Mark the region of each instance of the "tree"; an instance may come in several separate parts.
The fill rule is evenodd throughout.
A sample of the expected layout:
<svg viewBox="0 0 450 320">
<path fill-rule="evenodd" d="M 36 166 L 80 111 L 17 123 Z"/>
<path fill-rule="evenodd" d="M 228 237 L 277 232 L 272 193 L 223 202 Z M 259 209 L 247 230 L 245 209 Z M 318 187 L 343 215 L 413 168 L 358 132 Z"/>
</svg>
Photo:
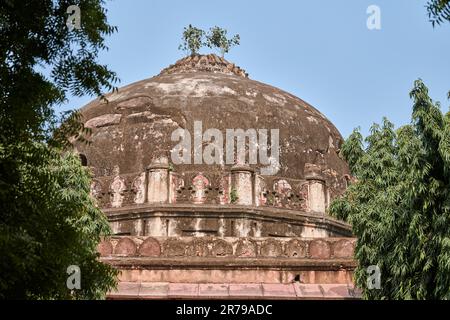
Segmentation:
<svg viewBox="0 0 450 320">
<path fill-rule="evenodd" d="M 201 47 L 202 47 L 204 43 L 203 40 L 205 33 L 204 31 L 198 28 L 194 27 L 190 24 L 189 26 L 184 28 L 184 30 L 182 38 L 183 43 L 179 45 L 179 50 L 182 50 L 189 53 L 191 55 L 196 55 Z"/>
<path fill-rule="evenodd" d="M 118 80 L 116 74 L 110 71 L 107 67 L 96 62 L 98 51 L 106 49 L 103 38 L 116 31 L 116 27 L 108 25 L 106 19 L 106 10 L 102 7 L 104 0 L 60 0 L 56 1 L 28 0 L 4 1 L 0 6 L 0 80 L 0 125 L 2 137 L 14 140 L 28 138 L 48 138 L 52 128 L 49 124 L 55 117 L 53 106 L 65 101 L 67 91 L 76 96 L 88 95 L 101 95 L 104 90 L 111 90 L 115 88 L 113 84 Z M 66 24 L 70 16 L 66 11 L 72 5 L 80 7 L 80 29 L 75 28 L 71 30 Z"/>
<path fill-rule="evenodd" d="M 81 123 L 81 115 L 74 111 L 61 118 L 55 112 L 55 106 L 66 100 L 68 91 L 75 96 L 90 95 L 101 95 L 106 90 L 114 90 L 117 76 L 104 65 L 100 65 L 96 60 L 99 51 L 106 49 L 104 37 L 116 32 L 116 27 L 108 25 L 103 0 L 8 0 L 0 3 L 0 238 L 1 273 L 0 278 L 0 298 L 98 298 L 115 285 L 115 270 L 97 260 L 96 246 L 101 237 L 108 235 L 109 229 L 104 216 L 94 206 L 89 197 L 89 176 L 79 162 L 78 158 L 64 153 L 70 145 L 69 135 L 83 141 L 88 131 Z M 80 266 L 81 272 L 81 290 L 70 291 L 66 286 L 68 264 Z M 72 28 L 69 22 L 73 18 L 80 23 Z M 65 125 L 56 130 L 63 120 Z"/>
<path fill-rule="evenodd" d="M 209 48 L 217 48 L 220 52 L 222 57 L 224 57 L 225 53 L 228 53 L 231 47 L 235 46 L 240 44 L 240 38 L 239 34 L 234 35 L 231 39 L 227 39 L 227 30 L 221 28 L 216 26 L 211 28 L 207 36 L 207 41 L 206 43 Z"/>
<path fill-rule="evenodd" d="M 450 21 L 450 0 L 430 0 L 427 4 L 427 9 L 429 18 L 432 23 L 433 27 L 436 25 L 440 25 L 446 21 Z"/>
<path fill-rule="evenodd" d="M 395 130 L 393 125 L 385 118 L 381 126 L 376 124 L 371 129 L 370 135 L 364 139 L 356 129 L 342 146 L 341 153 L 348 162 L 355 179 L 343 196 L 335 200 L 330 207 L 330 213 L 337 218 L 348 221 L 352 226 L 354 235 L 358 238 L 355 253 L 358 264 L 355 274 L 356 286 L 363 288 L 364 298 L 379 299 L 450 299 L 450 112 L 443 114 L 440 110 L 440 104 L 432 101 L 428 94 L 428 90 L 421 80 L 417 80 L 410 94 L 413 101 L 412 123 Z M 369 289 L 367 267 L 377 265 L 381 272 L 381 289 Z"/>
<path fill-rule="evenodd" d="M 98 261 L 97 245 L 101 237 L 108 235 L 110 231 L 107 219 L 96 206 L 90 194 L 90 173 L 86 167 L 81 166 L 78 155 L 70 152 L 63 154 L 57 148 L 49 148 L 42 143 L 28 144 L 17 143 L 16 150 L 0 148 L 0 162 L 3 172 L 8 173 L 6 166 L 11 162 L 10 154 L 21 157 L 14 159 L 13 167 L 20 166 L 13 174 L 20 174 L 17 183 L 10 185 L 2 185 L 0 191 L 2 219 L 0 226 L 0 267 L 2 271 L 0 277 L 0 299 L 88 299 L 103 298 L 106 292 L 115 286 L 117 271 L 111 267 Z M 69 276 L 66 269 L 70 266 L 80 267 L 80 290 L 69 290 L 66 283 Z M 9 198 L 13 193 L 15 198 Z"/>
</svg>

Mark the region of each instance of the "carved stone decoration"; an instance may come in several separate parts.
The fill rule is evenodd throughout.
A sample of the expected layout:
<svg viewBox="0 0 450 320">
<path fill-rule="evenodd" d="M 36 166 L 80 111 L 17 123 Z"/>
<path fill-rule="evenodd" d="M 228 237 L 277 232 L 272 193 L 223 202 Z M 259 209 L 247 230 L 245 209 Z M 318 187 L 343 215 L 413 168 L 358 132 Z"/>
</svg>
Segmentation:
<svg viewBox="0 0 450 320">
<path fill-rule="evenodd" d="M 262 206 L 266 205 L 267 201 L 267 197 L 266 196 L 267 193 L 266 184 L 264 179 L 265 178 L 259 175 L 255 175 L 255 205 L 258 206 Z"/>
<path fill-rule="evenodd" d="M 103 239 L 98 245 L 97 249 L 101 256 L 103 257 L 111 255 L 113 252 L 113 247 L 110 241 L 106 239 Z"/>
<path fill-rule="evenodd" d="M 230 202 L 231 182 L 231 175 L 227 175 L 223 176 L 221 180 L 220 179 L 219 196 L 219 203 L 222 205 L 229 204 Z"/>
<path fill-rule="evenodd" d="M 330 258 L 331 254 L 331 250 L 330 245 L 326 240 L 322 239 L 314 239 L 316 240 L 312 240 L 309 244 L 309 257 L 314 258 L 321 259 L 325 259 Z"/>
<path fill-rule="evenodd" d="M 207 196 L 207 191 L 209 184 L 209 180 L 201 173 L 198 174 L 198 175 L 193 178 L 192 183 L 193 188 L 192 193 L 192 200 L 194 204 L 202 204 L 206 202 Z"/>
<path fill-rule="evenodd" d="M 336 241 L 333 245 L 333 256 L 336 258 L 352 258 L 354 253 L 355 241 L 353 240 L 345 239 L 341 239 L 343 240 Z"/>
<path fill-rule="evenodd" d="M 194 239 L 187 248 L 186 253 L 187 256 L 194 257 L 205 257 L 208 255 L 208 251 L 207 242 L 200 238 L 198 239 Z"/>
<path fill-rule="evenodd" d="M 178 198 L 178 194 L 181 193 L 181 192 L 184 187 L 184 179 L 178 174 L 170 171 L 169 178 L 170 183 L 169 188 L 169 203 L 176 203 Z"/>
<path fill-rule="evenodd" d="M 292 206 L 292 201 L 293 193 L 291 185 L 286 180 L 282 179 L 274 183 L 273 188 L 274 191 L 276 195 L 275 200 L 275 206 L 291 208 Z"/>
<path fill-rule="evenodd" d="M 256 257 L 257 253 L 256 246 L 253 242 L 246 239 L 240 241 L 237 245 L 236 252 L 236 256 L 241 257 Z"/>
<path fill-rule="evenodd" d="M 307 204 L 307 198 L 309 185 L 307 182 L 303 181 L 296 183 L 292 181 L 295 185 L 291 186 L 291 183 L 292 182 L 282 179 L 273 183 L 273 188 L 271 192 L 266 192 L 265 195 L 267 195 L 267 203 L 276 207 L 280 207 L 289 209 L 294 210 L 306 210 Z"/>
<path fill-rule="evenodd" d="M 117 165 L 114 169 L 115 176 L 110 186 L 111 202 L 111 207 L 116 208 L 121 207 L 124 199 L 124 192 L 126 188 L 125 182 L 123 178 L 119 176 L 118 168 Z"/>
<path fill-rule="evenodd" d="M 186 252 L 186 245 L 183 241 L 172 239 L 170 239 L 165 241 L 163 246 L 164 248 L 164 255 L 168 257 L 181 257 L 185 256 Z"/>
<path fill-rule="evenodd" d="M 281 243 L 279 241 L 272 239 L 268 238 L 264 243 L 262 243 L 260 251 L 261 256 L 268 257 L 277 257 L 282 256 L 283 252 Z"/>
<path fill-rule="evenodd" d="M 160 256 L 161 252 L 161 248 L 159 243 L 156 239 L 149 237 L 139 246 L 139 254 L 140 256 L 151 257 L 156 257 Z"/>
<path fill-rule="evenodd" d="M 214 240 L 211 251 L 211 255 L 217 257 L 222 257 L 231 256 L 233 253 L 233 249 L 231 245 L 232 244 L 230 244 L 224 240 L 219 239 L 215 241 Z"/>
<path fill-rule="evenodd" d="M 116 245 L 114 249 L 114 254 L 124 256 L 133 256 L 135 255 L 137 251 L 137 247 L 135 243 L 132 239 L 125 237 L 126 238 L 121 238 Z"/>
<path fill-rule="evenodd" d="M 132 184 L 132 190 L 135 192 L 134 203 L 139 204 L 143 204 L 145 201 L 145 182 L 146 176 L 145 172 L 143 172 L 135 178 Z"/>
<path fill-rule="evenodd" d="M 285 253 L 287 257 L 292 258 L 302 258 L 306 257 L 307 253 L 307 247 L 305 242 L 297 239 L 292 239 L 286 244 Z"/>
<path fill-rule="evenodd" d="M 291 185 L 285 180 L 278 180 L 274 185 L 274 190 L 278 193 L 282 195 L 285 195 L 290 193 L 292 189 Z"/>
</svg>

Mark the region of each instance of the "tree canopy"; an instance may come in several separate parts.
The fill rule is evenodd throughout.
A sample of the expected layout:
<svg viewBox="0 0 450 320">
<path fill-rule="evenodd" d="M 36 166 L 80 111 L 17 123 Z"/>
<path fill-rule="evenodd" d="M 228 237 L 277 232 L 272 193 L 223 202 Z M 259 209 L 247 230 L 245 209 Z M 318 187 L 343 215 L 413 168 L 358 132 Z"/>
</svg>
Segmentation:
<svg viewBox="0 0 450 320">
<path fill-rule="evenodd" d="M 80 113 L 70 112 L 62 117 L 56 114 L 54 107 L 65 101 L 68 93 L 76 96 L 89 95 L 101 95 L 105 91 L 113 90 L 117 77 L 108 67 L 97 62 L 98 52 L 106 49 L 105 38 L 117 30 L 108 24 L 103 0 L 9 0 L 0 2 L 0 257 L 0 298 L 30 299 L 35 298 L 100 298 L 116 284 L 115 269 L 98 261 L 97 245 L 101 237 L 108 235 L 110 230 L 105 217 L 96 207 L 89 195 L 90 175 L 86 168 L 82 166 L 77 155 L 71 154 L 67 148 L 70 144 L 69 137 L 82 139 L 90 132 L 82 126 Z M 77 265 L 81 271 L 81 290 L 71 290 L 66 286 L 67 268 L 71 265 Z M 69 28 L 68 23 L 71 14 L 69 8 L 79 8 L 79 27 Z"/>
<path fill-rule="evenodd" d="M 433 26 L 435 26 L 443 23 L 446 21 L 450 21 L 450 0 L 429 0 L 427 4 L 427 7 L 428 15 Z"/>
<path fill-rule="evenodd" d="M 103 0 L 8 0 L 0 4 L 0 93 L 0 129 L 1 139 L 48 138 L 52 131 L 56 116 L 53 107 L 58 104 L 65 101 L 68 92 L 76 96 L 89 95 L 101 95 L 104 90 L 110 91 L 115 88 L 113 84 L 118 80 L 116 74 L 103 65 L 97 63 L 96 58 L 99 51 L 106 49 L 105 37 L 111 35 L 117 28 L 108 24 Z M 73 5 L 79 6 L 81 15 L 81 28 L 70 29 L 67 25 L 68 16 L 67 8 Z"/>
<path fill-rule="evenodd" d="M 354 234 L 358 239 L 354 254 L 359 263 L 355 273 L 356 285 L 363 289 L 365 298 L 378 299 L 450 299 L 450 112 L 443 114 L 440 109 L 440 105 L 429 98 L 427 86 L 419 79 L 410 94 L 413 101 L 412 123 L 395 130 L 393 125 L 385 118 L 382 125 L 373 125 L 370 135 L 364 139 L 359 131 L 355 130 L 341 148 L 341 153 L 348 162 L 355 179 L 344 195 L 333 202 L 330 207 L 330 212 L 333 216 L 347 221 L 352 225 Z M 368 276 L 367 267 L 377 265 L 381 272 L 381 289 L 369 289 L 367 282 Z"/>
<path fill-rule="evenodd" d="M 240 44 L 240 36 L 237 34 L 232 37 L 233 38 L 227 39 L 227 30 L 216 26 L 210 29 L 207 35 L 206 45 L 210 48 L 216 48 L 220 51 L 222 58 L 227 53 L 228 53 L 231 47 L 235 46 Z"/>
<path fill-rule="evenodd" d="M 204 31 L 198 28 L 194 27 L 190 24 L 189 26 L 184 28 L 184 31 L 182 37 L 182 44 L 180 44 L 179 49 L 189 53 L 190 55 L 194 55 L 198 53 L 199 49 L 203 46 L 205 33 Z"/>
<path fill-rule="evenodd" d="M 182 44 L 179 45 L 179 49 L 189 53 L 191 55 L 196 55 L 203 46 L 206 46 L 212 49 L 218 49 L 222 57 L 227 53 L 228 53 L 231 48 L 232 47 L 240 44 L 240 36 L 237 34 L 228 40 L 227 35 L 227 30 L 216 26 L 211 28 L 207 34 L 204 30 L 194 27 L 190 24 L 189 26 L 184 28 L 184 31 L 182 37 Z"/>
<path fill-rule="evenodd" d="M 39 143 L 31 144 L 18 143 L 14 148 L 5 149 L 0 144 L 0 161 L 2 172 L 8 175 L 14 175 L 10 180 L 18 180 L 13 184 L 5 184 L 1 180 L 0 197 L 1 201 L 0 246 L 0 268 L 2 272 L 0 276 L 0 299 L 90 299 L 103 298 L 106 292 L 115 286 L 117 273 L 115 269 L 98 261 L 97 245 L 101 237 L 110 234 L 109 224 L 105 216 L 96 206 L 90 194 L 90 174 L 87 168 L 81 165 L 78 155 L 70 152 L 61 155 L 60 150 Z M 66 283 L 68 277 L 67 268 L 73 265 L 80 267 L 80 290 L 68 290 Z M 10 171 L 8 165 L 14 169 Z M 11 155 L 15 157 L 12 162 Z"/>
</svg>

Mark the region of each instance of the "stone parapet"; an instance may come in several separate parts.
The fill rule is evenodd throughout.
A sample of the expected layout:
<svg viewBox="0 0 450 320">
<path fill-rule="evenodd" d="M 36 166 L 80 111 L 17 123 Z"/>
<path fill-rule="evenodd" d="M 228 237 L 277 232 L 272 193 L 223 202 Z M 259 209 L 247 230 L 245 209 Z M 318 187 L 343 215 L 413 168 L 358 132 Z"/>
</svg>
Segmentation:
<svg viewBox="0 0 450 320">
<path fill-rule="evenodd" d="M 307 284 L 352 284 L 352 277 L 356 264 L 353 258 L 353 253 L 355 242 L 355 238 L 332 238 L 312 239 L 290 238 L 285 239 L 261 238 L 218 238 L 212 237 L 202 238 L 188 237 L 184 238 L 162 237 L 113 237 L 102 242 L 99 246 L 102 261 L 112 265 L 120 270 L 120 281 L 134 282 L 211 283 L 291 283 L 295 281 Z"/>
<path fill-rule="evenodd" d="M 185 237 L 181 238 L 173 237 L 160 237 L 116 236 L 102 241 L 99 246 L 99 252 L 102 257 L 128 257 L 193 258 L 231 258 L 235 259 L 250 258 L 279 258 L 275 264 L 279 264 L 282 258 L 287 260 L 292 259 L 319 259 L 323 260 L 332 259 L 353 259 L 353 254 L 356 238 L 324 238 L 314 239 L 292 238 L 265 238 L 205 237 Z M 251 263 L 260 263 L 254 261 Z"/>
<path fill-rule="evenodd" d="M 91 187 L 91 193 L 101 209 L 116 208 L 132 208 L 144 203 L 157 204 L 169 203 L 174 204 L 209 205 L 234 206 L 249 206 L 265 208 L 281 208 L 305 212 L 325 213 L 334 192 L 322 177 L 316 165 L 304 169 L 309 172 L 306 179 L 298 180 L 284 177 L 266 176 L 259 175 L 250 166 L 234 166 L 228 171 L 212 173 L 190 172 L 177 173 L 173 171 L 167 161 L 152 162 L 147 168 L 146 172 L 141 172 L 130 174 L 119 174 L 94 178 Z"/>
<path fill-rule="evenodd" d="M 335 237 L 352 237 L 351 225 L 332 218 L 325 214 L 302 212 L 280 208 L 242 206 L 234 205 L 227 206 L 217 205 L 202 205 L 194 206 L 186 204 L 144 204 L 139 206 L 124 208 L 113 208 L 104 210 L 115 234 L 122 234 L 152 236 L 199 236 L 248 237 L 304 237 L 308 238 Z"/>
</svg>

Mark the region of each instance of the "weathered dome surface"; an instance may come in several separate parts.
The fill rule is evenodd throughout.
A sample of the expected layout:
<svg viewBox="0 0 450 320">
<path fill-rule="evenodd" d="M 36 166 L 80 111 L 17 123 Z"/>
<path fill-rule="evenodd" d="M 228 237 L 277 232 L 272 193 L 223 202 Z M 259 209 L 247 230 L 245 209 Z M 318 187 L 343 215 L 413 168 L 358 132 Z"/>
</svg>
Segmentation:
<svg viewBox="0 0 450 320">
<path fill-rule="evenodd" d="M 167 297 L 172 288 L 198 288 L 184 292 L 182 298 L 209 297 L 208 289 L 216 292 L 210 296 L 217 299 L 217 288 L 228 288 L 225 298 L 233 298 L 231 286 L 240 294 L 248 291 L 249 285 L 264 290 L 264 298 L 280 298 L 279 289 L 291 293 L 283 298 L 295 299 L 305 297 L 296 293 L 303 290 L 293 286 L 301 284 L 307 291 L 321 293 L 314 298 L 337 297 L 336 291 L 344 298 L 356 297 L 349 288 L 356 263 L 352 259 L 356 239 L 351 239 L 351 226 L 328 216 L 326 211 L 331 199 L 345 190 L 348 176 L 348 166 L 337 154 L 342 140 L 338 131 L 319 111 L 300 99 L 279 89 L 250 79 L 244 70 L 214 55 L 185 57 L 156 76 L 124 87 L 106 97 L 110 102 L 95 100 L 82 109 L 86 126 L 92 128 L 91 145 L 77 143 L 76 147 L 84 163 L 92 169 L 94 176 L 91 185 L 91 194 L 108 219 L 114 236 L 103 240 L 99 247 L 101 259 L 119 269 L 119 290 L 108 297 L 135 298 Z M 218 164 L 175 164 L 169 152 L 180 142 L 171 140 L 172 133 L 181 127 L 191 134 L 191 156 L 194 145 L 194 127 L 199 121 L 202 125 L 202 133 L 209 129 L 219 129 L 226 145 L 226 129 L 265 130 L 279 129 L 279 171 L 272 175 L 265 175 L 260 171 L 268 163 L 252 164 L 224 160 Z M 269 295 L 275 283 L 279 285 L 275 296 Z M 202 142 L 202 149 L 207 151 L 210 138 Z M 258 146 L 264 143 L 259 134 Z M 274 142 L 268 155 L 277 147 Z M 263 298 L 262 293 L 250 298 Z"/>
<path fill-rule="evenodd" d="M 118 170 L 122 175 L 145 171 L 146 167 L 155 159 L 165 156 L 170 158 L 170 151 L 178 142 L 171 141 L 171 133 L 178 128 L 184 128 L 193 133 L 194 121 L 202 121 L 204 131 L 210 128 L 217 128 L 225 134 L 225 129 L 280 129 L 280 169 L 275 176 L 298 180 L 305 180 L 305 164 L 314 164 L 318 166 L 331 190 L 331 195 L 342 192 L 346 186 L 347 164 L 337 155 L 343 138 L 332 123 L 316 109 L 304 101 L 280 89 L 249 79 L 245 71 L 221 58 L 214 55 L 185 58 L 165 69 L 157 76 L 128 85 L 119 89 L 117 93 L 107 95 L 108 103 L 96 99 L 81 110 L 85 120 L 85 125 L 92 128 L 91 145 L 77 145 L 77 150 L 87 157 L 88 166 L 92 167 L 97 177 L 114 175 L 114 170 Z M 221 172 L 230 169 L 231 165 L 215 165 L 183 164 L 174 166 L 175 172 Z"/>
</svg>

